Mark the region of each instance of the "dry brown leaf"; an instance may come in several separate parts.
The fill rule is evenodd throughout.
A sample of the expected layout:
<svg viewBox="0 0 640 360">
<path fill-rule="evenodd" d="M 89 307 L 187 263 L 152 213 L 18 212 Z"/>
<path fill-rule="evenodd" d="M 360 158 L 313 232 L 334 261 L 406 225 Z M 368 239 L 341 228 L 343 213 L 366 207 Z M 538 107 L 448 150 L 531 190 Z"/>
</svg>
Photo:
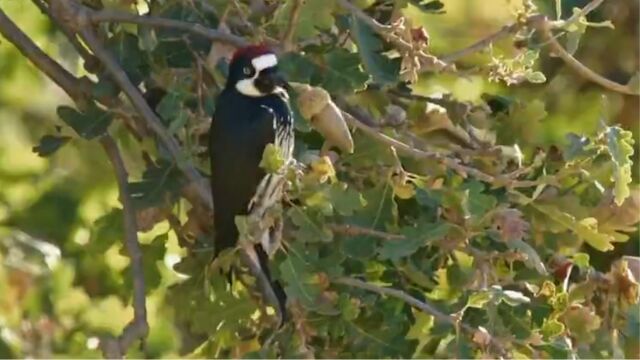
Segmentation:
<svg viewBox="0 0 640 360">
<path fill-rule="evenodd" d="M 166 217 L 169 211 L 165 208 L 161 207 L 151 207 L 143 209 L 136 211 L 136 219 L 138 231 L 145 232 L 150 230 L 158 223 L 166 219 Z"/>
<path fill-rule="evenodd" d="M 522 214 L 519 209 L 502 209 L 504 210 L 497 211 L 493 219 L 493 226 L 499 233 L 502 240 L 506 242 L 516 240 L 522 240 L 527 235 L 530 226 L 528 222 L 523 219 Z"/>
</svg>

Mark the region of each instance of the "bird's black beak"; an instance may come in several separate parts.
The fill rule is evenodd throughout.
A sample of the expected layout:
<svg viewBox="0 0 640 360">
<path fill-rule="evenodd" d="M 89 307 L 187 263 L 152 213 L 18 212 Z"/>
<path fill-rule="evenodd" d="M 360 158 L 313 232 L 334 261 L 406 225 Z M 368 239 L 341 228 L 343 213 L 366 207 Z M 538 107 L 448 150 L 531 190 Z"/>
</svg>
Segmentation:
<svg viewBox="0 0 640 360">
<path fill-rule="evenodd" d="M 287 92 L 291 92 L 293 89 L 289 83 L 288 83 L 284 77 L 280 76 L 279 77 L 279 85 L 277 86 L 280 86 L 286 90 Z"/>
<path fill-rule="evenodd" d="M 292 89 L 289 83 L 276 71 L 262 71 L 255 81 L 255 85 L 258 90 L 263 93 L 267 94 L 271 93 L 278 87 L 284 88 L 288 92 Z"/>
</svg>

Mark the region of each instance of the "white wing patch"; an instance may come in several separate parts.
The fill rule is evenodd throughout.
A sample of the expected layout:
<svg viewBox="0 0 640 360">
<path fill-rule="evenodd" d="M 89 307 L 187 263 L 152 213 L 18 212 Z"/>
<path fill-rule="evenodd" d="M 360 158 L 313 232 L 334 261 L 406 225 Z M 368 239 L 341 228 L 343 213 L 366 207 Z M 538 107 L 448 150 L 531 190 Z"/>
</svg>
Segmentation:
<svg viewBox="0 0 640 360">
<path fill-rule="evenodd" d="M 285 165 L 280 172 L 267 174 L 263 177 L 258 186 L 254 196 L 249 203 L 248 210 L 249 214 L 258 218 L 262 218 L 268 209 L 281 201 L 283 194 L 286 181 L 284 176 L 286 170 L 293 160 L 294 139 L 293 124 L 289 119 L 279 119 L 273 114 L 275 137 L 274 145 L 278 146 L 282 150 L 285 161 Z M 267 254 L 272 255 L 279 246 L 278 242 L 279 236 L 269 229 L 264 229 L 262 234 L 257 237 L 260 241 L 263 248 Z M 268 110 L 273 113 L 271 109 Z"/>
</svg>

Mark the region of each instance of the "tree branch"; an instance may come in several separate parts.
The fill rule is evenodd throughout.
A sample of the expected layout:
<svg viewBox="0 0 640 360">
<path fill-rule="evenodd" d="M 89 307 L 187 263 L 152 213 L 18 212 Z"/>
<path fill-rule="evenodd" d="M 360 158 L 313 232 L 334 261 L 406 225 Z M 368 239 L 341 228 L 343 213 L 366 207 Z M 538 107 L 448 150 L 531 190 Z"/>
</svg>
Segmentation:
<svg viewBox="0 0 640 360">
<path fill-rule="evenodd" d="M 292 51 L 295 47 L 293 40 L 296 28 L 298 23 L 304 0 L 295 0 L 292 5 L 289 21 L 285 30 L 282 36 L 281 40 L 285 52 Z"/>
<path fill-rule="evenodd" d="M 607 79 L 593 71 L 576 59 L 568 52 L 564 48 L 552 34 L 552 29 L 562 28 L 578 20 L 582 17 L 587 15 L 594 10 L 604 2 L 604 0 L 593 0 L 578 12 L 565 21 L 550 21 L 543 15 L 533 15 L 526 19 L 526 21 L 504 26 L 502 29 L 488 36 L 465 48 L 439 58 L 445 62 L 454 62 L 463 57 L 482 50 L 495 42 L 505 38 L 517 32 L 525 26 L 529 26 L 539 31 L 546 42 L 550 44 L 552 51 L 560 57 L 567 65 L 584 78 L 600 85 L 606 89 L 628 95 L 640 96 L 640 92 L 627 86 Z"/>
<path fill-rule="evenodd" d="M 534 23 L 535 28 L 540 31 L 541 34 L 545 41 L 549 43 L 552 50 L 557 55 L 572 69 L 577 73 L 586 79 L 600 85 L 609 90 L 628 95 L 640 96 L 639 92 L 629 87 L 607 79 L 593 71 L 576 59 L 568 52 L 566 51 L 553 35 L 551 31 L 553 24 L 545 19 L 543 20 L 539 20 Z"/>
<path fill-rule="evenodd" d="M 562 21 L 557 25 L 561 26 L 565 26 L 573 23 L 577 21 L 582 17 L 586 17 L 590 13 L 601 5 L 605 0 L 592 0 L 579 11 L 571 16 L 568 20 Z"/>
<path fill-rule="evenodd" d="M 403 235 L 399 234 L 394 234 L 376 230 L 357 226 L 349 224 L 327 224 L 328 228 L 335 234 L 338 234 L 348 236 L 359 236 L 361 235 L 370 236 L 386 240 L 401 240 L 407 238 Z"/>
<path fill-rule="evenodd" d="M 518 23 L 504 26 L 499 31 L 495 32 L 465 48 L 440 57 L 442 61 L 451 63 L 469 55 L 482 50 L 488 47 L 494 43 L 510 36 L 516 33 L 525 26 L 524 24 Z"/>
<path fill-rule="evenodd" d="M 455 171 L 461 176 L 465 178 L 470 175 L 481 181 L 491 184 L 497 187 L 503 186 L 511 188 L 530 187 L 540 185 L 541 181 L 514 180 L 506 176 L 494 176 L 483 172 L 475 168 L 460 163 L 460 160 L 448 157 L 440 153 L 421 150 L 408 145 L 398 140 L 388 136 L 369 126 L 367 123 L 374 123 L 364 111 L 350 105 L 343 99 L 337 99 L 338 104 L 342 109 L 343 115 L 346 121 L 351 125 L 359 129 L 376 140 L 393 147 L 401 154 L 417 159 L 433 159 L 439 161 L 445 166 Z"/>
<path fill-rule="evenodd" d="M 124 244 L 131 261 L 131 274 L 133 286 L 133 299 L 134 317 L 127 325 L 120 336 L 116 338 L 108 337 L 101 339 L 101 347 L 105 358 L 123 358 L 127 349 L 138 339 L 144 341 L 149 331 L 147 320 L 144 275 L 142 256 L 142 252 L 138 241 L 136 216 L 128 187 L 128 175 L 121 155 L 118 146 L 110 135 L 105 135 L 99 140 L 107 155 L 116 175 L 119 191 L 119 195 L 123 208 L 123 215 L 125 238 Z"/>
<path fill-rule="evenodd" d="M 48 16 L 51 22 L 62 32 L 84 61 L 89 64 L 84 67 L 90 69 L 96 64 L 97 60 L 86 48 L 78 39 L 74 33 L 70 31 L 66 24 L 59 21 L 52 13 L 49 7 L 43 0 L 31 0 L 39 9 L 44 15 Z"/>
<path fill-rule="evenodd" d="M 145 122 L 157 136 L 160 142 L 165 148 L 189 181 L 194 184 L 200 201 L 210 208 L 213 208 L 213 204 L 209 189 L 205 186 L 207 182 L 189 160 L 185 159 L 181 149 L 177 142 L 168 132 L 160 120 L 144 99 L 138 88 L 133 85 L 124 71 L 113 56 L 102 44 L 93 31 L 90 26 L 83 26 L 79 29 L 80 33 L 91 50 L 102 62 L 114 80 L 127 96 L 136 110 L 140 113 Z"/>
<path fill-rule="evenodd" d="M 129 23 L 156 27 L 177 29 L 187 31 L 204 37 L 213 41 L 223 42 L 237 47 L 241 47 L 249 44 L 246 40 L 232 34 L 208 28 L 198 23 L 191 23 L 170 19 L 151 16 L 140 16 L 123 12 L 111 10 L 101 10 L 99 11 L 91 11 L 89 14 L 90 21 L 94 23 L 107 22 L 114 22 Z"/>
<path fill-rule="evenodd" d="M 434 306 L 423 301 L 421 301 L 403 291 L 397 289 L 381 287 L 367 282 L 352 278 L 346 277 L 341 277 L 332 282 L 362 289 L 385 296 L 395 297 L 420 310 L 432 316 L 437 320 L 457 327 L 458 326 L 464 331 L 473 335 L 478 329 L 461 322 L 461 319 L 455 317 L 444 313 L 439 310 Z M 490 342 L 497 351 L 504 356 L 506 352 L 503 345 L 496 340 L 492 335 Z"/>
<path fill-rule="evenodd" d="M 384 288 L 367 282 L 352 278 L 346 277 L 342 277 L 334 280 L 333 282 L 359 288 L 380 294 L 397 298 L 435 317 L 435 319 L 441 322 L 453 325 L 456 325 L 457 321 L 453 316 L 445 314 L 433 306 L 425 302 L 423 302 L 400 290 L 391 288 Z"/>
<path fill-rule="evenodd" d="M 362 21 L 384 39 L 392 44 L 401 52 L 408 53 L 418 58 L 423 66 L 419 69 L 423 72 L 434 69 L 439 70 L 452 70 L 456 68 L 448 63 L 438 58 L 423 51 L 419 48 L 414 48 L 414 45 L 406 41 L 402 38 L 394 33 L 395 27 L 382 24 L 366 14 L 349 0 L 338 0 L 339 5 L 350 12 L 354 16 Z"/>
<path fill-rule="evenodd" d="M 85 94 L 89 93 L 88 88 L 88 83 L 77 78 L 70 73 L 40 49 L 25 33 L 21 31 L 9 17 L 0 9 L 0 33 L 4 37 L 11 43 L 30 61 L 48 77 L 52 80 L 69 95 L 72 99 L 77 100 L 85 97 Z"/>
</svg>

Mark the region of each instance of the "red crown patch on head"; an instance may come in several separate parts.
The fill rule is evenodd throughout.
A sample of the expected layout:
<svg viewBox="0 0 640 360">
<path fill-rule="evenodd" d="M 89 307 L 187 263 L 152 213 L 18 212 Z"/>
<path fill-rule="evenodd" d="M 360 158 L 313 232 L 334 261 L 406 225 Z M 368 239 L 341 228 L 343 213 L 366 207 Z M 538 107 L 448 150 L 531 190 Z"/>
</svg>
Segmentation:
<svg viewBox="0 0 640 360">
<path fill-rule="evenodd" d="M 251 45 L 237 49 L 234 53 L 232 57 L 231 62 L 233 62 L 239 58 L 247 58 L 251 59 L 267 54 L 272 54 L 273 52 L 267 45 L 260 44 L 256 45 Z"/>
</svg>

